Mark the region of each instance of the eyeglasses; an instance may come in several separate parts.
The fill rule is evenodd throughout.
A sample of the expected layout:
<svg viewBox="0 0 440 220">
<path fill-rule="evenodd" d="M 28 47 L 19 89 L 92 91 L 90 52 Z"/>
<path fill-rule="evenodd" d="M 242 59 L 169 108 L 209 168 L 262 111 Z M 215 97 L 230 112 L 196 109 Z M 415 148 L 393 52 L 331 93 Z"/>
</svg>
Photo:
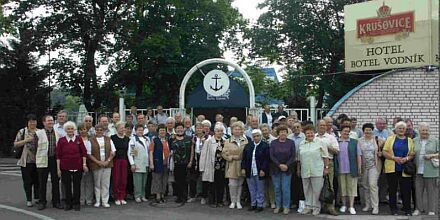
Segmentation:
<svg viewBox="0 0 440 220">
<path fill-rule="evenodd" d="M 85 120 L 85 122 L 93 122 L 90 120 Z"/>
</svg>

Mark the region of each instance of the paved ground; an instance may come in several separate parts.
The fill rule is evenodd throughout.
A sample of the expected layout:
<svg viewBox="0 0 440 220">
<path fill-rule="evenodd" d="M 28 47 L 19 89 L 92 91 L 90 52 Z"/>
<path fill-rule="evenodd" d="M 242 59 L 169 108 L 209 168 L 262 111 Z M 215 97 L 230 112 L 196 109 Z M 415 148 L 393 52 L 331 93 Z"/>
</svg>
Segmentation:
<svg viewBox="0 0 440 220">
<path fill-rule="evenodd" d="M 130 200 L 128 205 L 121 207 L 117 207 L 114 205 L 108 209 L 83 206 L 80 212 L 59 210 L 48 208 L 42 211 L 38 211 L 35 207 L 27 208 L 25 205 L 24 193 L 22 187 L 21 175 L 19 167 L 15 166 L 15 160 L 0 158 L 0 219 L 5 220 L 16 219 L 20 220 L 41 219 L 47 220 L 58 219 L 66 220 L 75 219 L 88 219 L 86 220 L 101 219 L 109 220 L 116 219 L 153 219 L 157 220 L 168 219 L 188 219 L 192 220 L 205 219 L 241 219 L 245 220 L 270 219 L 351 219 L 362 220 L 379 219 L 409 219 L 406 217 L 396 217 L 387 215 L 377 216 L 368 215 L 368 213 L 360 213 L 356 216 L 343 215 L 334 217 L 320 214 L 319 218 L 296 214 L 291 214 L 287 216 L 273 214 L 268 209 L 259 214 L 251 213 L 245 210 L 231 210 L 227 208 L 211 208 L 208 206 L 203 206 L 197 203 L 186 204 L 182 206 L 177 206 L 172 202 L 167 203 L 166 206 L 158 207 L 148 203 L 136 204 Z M 411 218 L 412 219 L 438 219 L 438 216 L 434 218 L 423 217 Z M 358 207 L 359 212 L 361 207 Z"/>
</svg>

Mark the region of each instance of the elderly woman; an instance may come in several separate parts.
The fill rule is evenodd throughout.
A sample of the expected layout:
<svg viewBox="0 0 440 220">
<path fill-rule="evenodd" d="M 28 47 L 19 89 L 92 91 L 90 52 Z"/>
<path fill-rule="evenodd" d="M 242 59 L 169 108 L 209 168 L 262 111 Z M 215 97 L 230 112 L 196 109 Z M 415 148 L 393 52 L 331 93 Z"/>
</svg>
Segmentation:
<svg viewBox="0 0 440 220">
<path fill-rule="evenodd" d="M 232 136 L 232 124 L 238 121 L 238 118 L 236 117 L 231 117 L 229 123 L 229 127 L 227 129 L 226 134 L 230 136 Z"/>
<path fill-rule="evenodd" d="M 243 150 L 248 141 L 243 135 L 244 129 L 244 125 L 240 120 L 232 125 L 232 134 L 231 138 L 225 141 L 225 146 L 222 153 L 223 158 L 227 161 L 226 166 L 226 173 L 225 177 L 229 179 L 229 188 L 231 203 L 228 208 L 235 209 L 233 208 L 242 209 L 241 201 L 242 187 L 245 178 L 241 174 L 241 162 Z"/>
<path fill-rule="evenodd" d="M 251 206 L 248 211 L 254 211 L 259 212 L 263 211 L 265 198 L 265 189 L 264 185 L 265 183 L 266 173 L 268 173 L 269 167 L 268 165 L 270 160 L 269 157 L 269 146 L 267 142 L 262 141 L 262 133 L 260 129 L 254 129 L 252 132 L 253 142 L 249 142 L 245 147 L 243 151 L 243 156 L 241 164 L 242 171 L 242 175 L 246 177 L 251 199 Z"/>
<path fill-rule="evenodd" d="M 305 133 L 306 139 L 302 141 L 299 146 L 298 165 L 298 176 L 302 177 L 303 188 L 305 197 L 305 207 L 302 212 L 302 214 L 308 214 L 312 213 L 316 217 L 320 212 L 321 206 L 319 198 L 324 182 L 323 176 L 328 174 L 329 170 L 329 153 L 326 144 L 319 139 L 315 137 L 315 128 L 311 125 L 307 125 L 302 129 Z"/>
<path fill-rule="evenodd" d="M 362 152 L 362 174 L 361 182 L 363 194 L 365 201 L 365 207 L 361 210 L 365 212 L 370 211 L 371 207 L 373 209 L 372 214 L 376 216 L 379 212 L 379 206 L 378 181 L 382 166 L 380 158 L 382 154 L 379 149 L 378 144 L 373 135 L 374 125 L 370 123 L 367 123 L 362 126 L 363 137 L 358 139 L 358 145 Z"/>
<path fill-rule="evenodd" d="M 91 145 L 91 153 L 89 157 L 91 161 L 91 170 L 93 171 L 94 181 L 95 202 L 94 207 L 99 208 L 102 201 L 102 206 L 106 208 L 110 207 L 109 202 L 109 194 L 110 178 L 113 165 L 113 159 L 115 155 L 116 149 L 114 144 L 110 137 L 104 136 L 105 127 L 100 124 L 95 126 L 96 136 L 90 139 Z"/>
<path fill-rule="evenodd" d="M 223 206 L 223 199 L 225 184 L 225 176 L 226 160 L 222 156 L 224 148 L 224 141 L 223 137 L 224 127 L 222 126 L 216 126 L 214 129 L 214 136 L 210 137 L 205 141 L 202 149 L 201 149 L 199 170 L 200 170 L 202 178 L 204 191 L 206 190 L 209 191 L 209 201 L 212 207 L 216 207 Z M 206 197 L 206 191 L 204 196 Z M 203 197 L 202 200 L 206 200 Z"/>
<path fill-rule="evenodd" d="M 81 181 L 81 191 L 80 202 L 81 204 L 85 203 L 87 205 L 92 205 L 93 203 L 93 198 L 94 192 L 93 194 L 94 186 L 93 175 L 90 169 L 88 172 L 83 172 L 83 175 Z M 82 123 L 78 125 L 78 132 L 82 139 L 87 151 L 87 154 L 91 154 L 91 142 L 90 144 L 88 129 L 86 124 Z M 89 168 L 91 160 L 87 158 L 87 164 L 88 168 Z"/>
<path fill-rule="evenodd" d="M 159 124 L 157 130 L 158 136 L 153 139 L 150 144 L 149 149 L 149 153 L 150 169 L 153 173 L 152 174 L 152 186 L 151 193 L 156 195 L 156 203 L 165 203 L 164 197 L 167 185 L 168 180 L 169 168 L 169 160 L 172 155 L 172 146 L 169 138 L 167 138 L 167 129 L 165 125 Z"/>
<path fill-rule="evenodd" d="M 349 209 L 350 214 L 355 215 L 356 211 L 354 207 L 354 200 L 357 195 L 357 186 L 358 178 L 361 174 L 362 164 L 361 155 L 362 157 L 362 151 L 358 145 L 358 141 L 350 137 L 351 125 L 343 125 L 341 128 L 341 136 L 338 141 L 339 143 L 339 152 L 335 158 L 335 172 L 339 175 L 339 179 L 338 179 L 341 198 L 342 200 L 342 205 L 340 209 L 340 213 L 345 213 L 347 209 L 346 203 L 348 198 L 349 201 Z"/>
<path fill-rule="evenodd" d="M 283 208 L 283 212 L 286 216 L 290 211 L 291 183 L 292 167 L 295 160 L 296 149 L 295 145 L 293 141 L 287 138 L 288 133 L 288 129 L 285 125 L 281 125 L 277 127 L 277 133 L 278 139 L 273 140 L 270 145 L 270 156 L 272 163 L 271 169 L 276 201 L 276 207 L 274 210 L 275 214 L 279 213 L 281 208 Z"/>
<path fill-rule="evenodd" d="M 148 175 L 147 170 L 148 172 L 149 160 L 149 152 L 148 150 L 150 142 L 143 134 L 144 132 L 144 126 L 139 124 L 135 126 L 136 135 L 131 137 L 128 145 L 129 145 L 127 152 L 128 159 L 130 164 L 133 177 L 134 193 L 135 202 L 139 203 L 143 201 L 146 202 L 148 201 L 145 195 L 145 186 L 147 181 Z"/>
<path fill-rule="evenodd" d="M 208 136 L 208 138 L 214 135 L 214 134 L 211 130 L 211 126 L 212 126 L 211 122 L 208 120 L 204 120 L 201 122 L 203 126 L 203 130 L 204 134 Z"/>
<path fill-rule="evenodd" d="M 386 159 L 385 162 L 385 174 L 386 172 L 389 188 L 389 203 L 392 215 L 397 215 L 397 189 L 400 188 L 400 194 L 402 198 L 403 206 L 403 210 L 407 216 L 411 216 L 411 175 L 404 173 L 404 167 L 407 162 L 413 159 L 414 155 L 414 144 L 412 139 L 405 136 L 406 128 L 406 123 L 402 121 L 396 123 L 395 128 L 396 135 L 390 136 L 386 141 L 383 150 L 383 155 Z"/>
<path fill-rule="evenodd" d="M 438 198 L 438 187 L 439 167 L 434 165 L 431 160 L 439 158 L 439 140 L 435 138 L 430 136 L 429 131 L 429 124 L 425 123 L 420 123 L 418 131 L 420 136 L 414 139 L 415 162 L 417 169 L 417 174 L 415 179 L 416 199 L 416 208 L 413 214 L 416 216 L 420 214 L 420 212 L 426 211 L 431 216 L 435 215 L 436 213 Z M 428 207 L 424 207 L 425 200 L 427 201 Z M 427 198 L 424 195 L 426 190 Z"/>
<path fill-rule="evenodd" d="M 19 130 L 14 143 L 14 147 L 18 150 L 23 147 L 21 156 L 17 164 L 21 167 L 21 171 L 24 189 L 27 201 L 26 204 L 29 208 L 33 206 L 32 201 L 32 190 L 33 188 L 34 197 L 37 201 L 39 197 L 38 194 L 39 186 L 38 175 L 36 165 L 36 161 L 37 143 L 35 139 L 37 128 L 37 119 L 34 114 L 30 114 L 26 116 L 27 122 L 27 126 Z"/>
<path fill-rule="evenodd" d="M 115 124 L 116 134 L 112 135 L 111 139 L 115 146 L 116 150 L 114 160 L 114 165 L 112 169 L 112 193 L 116 205 L 124 205 L 128 203 L 125 201 L 128 170 L 128 159 L 127 155 L 129 143 L 130 139 L 125 136 L 125 125 L 122 121 Z"/>
<path fill-rule="evenodd" d="M 88 170 L 86 158 L 87 154 L 87 150 L 81 137 L 79 136 L 75 136 L 76 125 L 73 122 L 69 121 L 62 125 L 67 135 L 59 140 L 56 148 L 57 164 L 57 168 L 58 176 L 61 177 L 61 181 L 64 186 L 65 190 L 65 210 L 71 210 L 72 206 L 76 211 L 80 211 L 80 196 L 82 172 L 84 171 L 87 172 Z M 73 187 L 73 196 L 72 193 L 72 185 Z"/>
</svg>

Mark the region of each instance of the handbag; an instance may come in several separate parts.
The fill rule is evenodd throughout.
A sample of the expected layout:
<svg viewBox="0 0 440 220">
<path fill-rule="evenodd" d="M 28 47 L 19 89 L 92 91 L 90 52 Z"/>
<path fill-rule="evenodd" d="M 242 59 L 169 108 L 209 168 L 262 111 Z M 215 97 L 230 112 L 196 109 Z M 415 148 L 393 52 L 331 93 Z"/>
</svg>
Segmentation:
<svg viewBox="0 0 440 220">
<path fill-rule="evenodd" d="M 410 160 L 408 161 L 404 164 L 404 170 L 403 170 L 405 174 L 410 175 L 415 175 L 416 171 L 416 166 L 414 162 L 415 161 Z"/>
<path fill-rule="evenodd" d="M 333 190 L 331 187 L 328 175 L 327 174 L 324 178 L 324 183 L 320 194 L 319 201 L 323 203 L 330 204 L 332 203 L 335 197 L 334 194 Z"/>
<path fill-rule="evenodd" d="M 432 165 L 436 168 L 440 167 L 439 166 L 439 159 L 437 158 L 432 158 L 431 161 Z"/>
<path fill-rule="evenodd" d="M 23 147 L 13 147 L 12 151 L 14 155 L 14 156 L 16 159 L 20 159 L 22 155 L 23 151 L 25 147 L 26 146 L 21 146 Z M 25 140 L 25 135 L 26 129 L 24 129 L 26 128 L 22 129 L 22 133 L 21 140 Z"/>
</svg>

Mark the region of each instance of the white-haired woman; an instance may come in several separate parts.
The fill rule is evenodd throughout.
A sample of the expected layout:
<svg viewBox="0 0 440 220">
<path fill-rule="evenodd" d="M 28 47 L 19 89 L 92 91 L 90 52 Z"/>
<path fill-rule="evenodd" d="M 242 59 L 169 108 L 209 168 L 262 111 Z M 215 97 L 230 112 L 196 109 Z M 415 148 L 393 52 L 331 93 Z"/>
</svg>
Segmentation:
<svg viewBox="0 0 440 220">
<path fill-rule="evenodd" d="M 211 130 L 211 126 L 212 126 L 211 122 L 208 120 L 204 120 L 201 122 L 203 126 L 203 131 L 205 135 L 208 135 L 208 138 L 214 135 L 214 134 Z"/>
<path fill-rule="evenodd" d="M 243 176 L 246 176 L 251 199 L 251 206 L 248 211 L 254 211 L 259 212 L 263 211 L 265 199 L 265 187 L 264 187 L 266 175 L 269 171 L 269 163 L 270 159 L 269 152 L 269 144 L 262 140 L 262 133 L 260 129 L 255 129 L 251 131 L 253 142 L 249 142 L 245 147 L 243 151 L 243 158 L 241 163 L 242 173 Z"/>
<path fill-rule="evenodd" d="M 431 159 L 439 159 L 439 140 L 435 138 L 430 136 L 429 131 L 429 124 L 425 123 L 420 123 L 418 131 L 420 136 L 414 139 L 415 162 L 417 169 L 417 174 L 415 179 L 416 201 L 416 208 L 413 215 L 418 215 L 424 211 L 428 212 L 428 215 L 435 215 L 437 206 L 438 198 L 438 187 L 439 167 L 434 165 Z M 428 207 L 424 207 L 425 201 L 428 201 L 427 204 Z M 423 195 L 426 189 L 427 198 Z"/>
<path fill-rule="evenodd" d="M 229 188 L 231 203 L 229 208 L 233 209 L 235 208 L 242 209 L 241 201 L 242 187 L 244 180 L 244 178 L 241 173 L 241 163 L 243 150 L 248 141 L 243 135 L 244 131 L 244 126 L 243 122 L 239 121 L 232 125 L 232 134 L 231 138 L 225 141 L 225 146 L 222 153 L 223 158 L 227 161 L 226 166 L 226 173 L 225 177 L 229 179 Z"/>
<path fill-rule="evenodd" d="M 202 177 L 204 191 L 202 200 L 206 200 L 207 195 L 209 190 L 210 203 L 212 207 L 223 206 L 223 196 L 225 185 L 225 174 L 226 162 L 222 156 L 222 154 L 224 147 L 224 141 L 223 137 L 224 127 L 222 126 L 216 126 L 214 129 L 215 135 L 204 141 L 204 145 L 201 151 L 199 169 L 201 173 Z"/>
<path fill-rule="evenodd" d="M 227 135 L 232 136 L 232 125 L 239 120 L 238 119 L 237 117 L 231 117 L 229 123 L 229 127 L 227 129 L 226 134 L 229 134 Z"/>
<path fill-rule="evenodd" d="M 62 125 L 67 135 L 58 141 L 56 149 L 57 163 L 58 176 L 61 177 L 62 184 L 64 185 L 66 198 L 65 201 L 65 210 L 71 210 L 73 207 L 76 211 L 80 211 L 80 196 L 82 172 L 84 171 L 87 172 L 88 170 L 86 159 L 87 151 L 83 141 L 81 137 L 74 134 L 76 127 L 75 123 L 69 121 Z M 72 185 L 73 187 L 73 196 L 72 193 Z"/>
<path fill-rule="evenodd" d="M 383 150 L 383 156 L 386 158 L 385 163 L 385 174 L 386 172 L 389 188 L 389 203 L 392 215 L 397 215 L 397 189 L 400 188 L 400 194 L 402 198 L 403 206 L 403 210 L 407 216 L 411 216 L 411 175 L 404 173 L 404 167 L 407 162 L 413 159 L 414 155 L 414 144 L 412 139 L 405 136 L 407 126 L 404 121 L 396 123 L 395 127 L 396 135 L 390 136 L 386 141 Z"/>
</svg>

